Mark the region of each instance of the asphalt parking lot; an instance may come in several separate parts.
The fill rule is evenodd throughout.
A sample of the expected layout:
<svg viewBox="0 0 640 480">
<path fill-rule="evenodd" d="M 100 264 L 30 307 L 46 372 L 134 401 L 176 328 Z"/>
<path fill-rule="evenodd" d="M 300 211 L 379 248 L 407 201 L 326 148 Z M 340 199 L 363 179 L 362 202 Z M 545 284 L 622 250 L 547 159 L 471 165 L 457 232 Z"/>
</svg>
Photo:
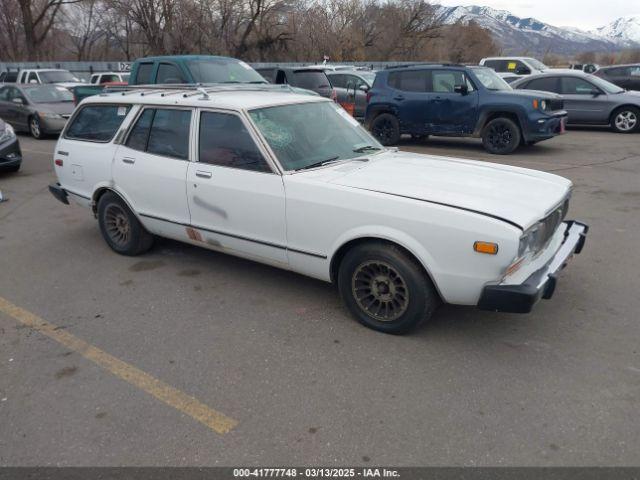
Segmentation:
<svg viewBox="0 0 640 480">
<path fill-rule="evenodd" d="M 494 161 L 555 172 L 571 179 L 576 184 L 569 217 L 583 220 L 592 227 L 584 250 L 563 273 L 554 296 L 528 315 L 494 314 L 461 307 L 444 306 L 430 323 L 411 335 L 398 337 L 373 332 L 353 321 L 330 285 L 284 271 L 163 239 L 149 254 L 136 258 L 117 256 L 106 246 L 89 211 L 57 202 L 46 189 L 54 177 L 51 164 L 55 141 L 20 137 L 25 159 L 20 174 L 0 174 L 0 188 L 9 201 L 0 205 L 0 465 L 396 465 L 638 465 L 640 457 L 640 198 L 640 135 L 617 135 L 605 130 L 573 130 L 565 135 L 501 158 L 486 154 L 477 140 L 432 139 L 420 144 L 407 141 L 400 148 L 417 152 Z"/>
</svg>

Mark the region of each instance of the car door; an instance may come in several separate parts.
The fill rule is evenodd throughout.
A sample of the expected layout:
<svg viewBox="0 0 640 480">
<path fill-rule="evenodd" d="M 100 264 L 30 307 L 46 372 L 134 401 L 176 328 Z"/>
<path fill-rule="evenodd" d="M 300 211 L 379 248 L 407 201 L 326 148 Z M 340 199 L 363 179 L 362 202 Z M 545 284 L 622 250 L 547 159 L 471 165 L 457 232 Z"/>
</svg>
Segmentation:
<svg viewBox="0 0 640 480">
<path fill-rule="evenodd" d="M 568 114 L 570 123 L 596 124 L 603 124 L 608 123 L 608 119 L 611 106 L 611 101 L 608 95 L 593 84 L 583 78 L 570 76 L 563 76 L 561 79 L 561 95 L 564 101 L 564 107 Z"/>
<path fill-rule="evenodd" d="M 457 70 L 438 69 L 431 71 L 429 90 L 431 94 L 425 112 L 429 131 L 433 133 L 460 134 L 467 134 L 472 133 L 477 120 L 478 110 L 478 93 L 473 84 L 467 77 L 463 71 Z"/>
<path fill-rule="evenodd" d="M 187 179 L 187 193 L 194 238 L 215 248 L 239 255 L 279 265 L 287 264 L 285 216 L 285 192 L 281 175 L 275 172 L 266 159 L 265 151 L 261 148 L 246 119 L 237 113 L 226 111 L 202 110 L 199 114 L 197 135 L 194 135 L 197 153 L 196 161 L 189 164 Z"/>
<path fill-rule="evenodd" d="M 431 133 L 428 129 L 428 118 L 426 106 L 433 94 L 427 90 L 427 85 L 429 78 L 429 70 L 407 70 L 405 71 L 396 71 L 389 73 L 388 84 L 391 89 L 391 102 L 396 106 L 402 134 L 403 133 L 409 133 L 419 135 Z"/>
<path fill-rule="evenodd" d="M 8 87 L 9 91 L 7 95 L 6 117 L 2 117 L 16 128 L 22 130 L 28 128 L 28 122 L 29 112 L 27 99 L 18 88 L 12 87 Z M 20 102 L 22 103 L 16 103 L 16 100 Z"/>
<path fill-rule="evenodd" d="M 363 79 L 356 75 L 345 75 L 347 79 L 347 90 L 352 102 L 355 101 L 355 117 L 362 119 L 365 115 L 367 103 L 367 92 L 362 88 L 364 87 L 369 88 L 369 86 Z"/>
<path fill-rule="evenodd" d="M 125 197 L 133 208 L 145 220 L 145 225 L 154 233 L 162 233 L 175 238 L 186 237 L 190 218 L 186 195 L 186 178 L 190 157 L 190 134 L 193 115 L 191 108 L 144 107 L 140 111 L 124 142 L 117 149 L 113 166 L 113 179 L 117 188 Z"/>
<path fill-rule="evenodd" d="M 12 97 L 11 92 L 13 87 L 6 86 L 1 88 L 0 89 L 0 118 L 8 123 L 13 125 L 14 123 L 13 119 L 11 118 L 13 105 L 11 99 Z"/>
<path fill-rule="evenodd" d="M 640 91 L 640 65 L 630 67 L 629 78 L 629 83 L 627 88 L 630 90 Z"/>
</svg>

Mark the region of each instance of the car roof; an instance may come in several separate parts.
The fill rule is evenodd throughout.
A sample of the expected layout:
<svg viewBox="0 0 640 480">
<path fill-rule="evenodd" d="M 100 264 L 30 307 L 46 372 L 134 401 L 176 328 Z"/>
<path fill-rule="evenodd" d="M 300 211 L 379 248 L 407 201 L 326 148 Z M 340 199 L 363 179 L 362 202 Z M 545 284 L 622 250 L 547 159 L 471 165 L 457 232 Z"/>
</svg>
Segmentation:
<svg viewBox="0 0 640 480">
<path fill-rule="evenodd" d="M 383 71 L 406 70 L 411 70 L 429 68 L 436 68 L 440 67 L 453 68 L 465 69 L 470 68 L 466 66 L 461 64 L 441 62 L 421 62 L 419 63 L 414 63 L 410 64 L 398 65 L 386 67 Z"/>
<path fill-rule="evenodd" d="M 237 59 L 232 57 L 209 55 L 167 55 L 165 56 L 153 56 L 143 57 L 136 60 L 136 64 L 138 62 L 163 61 L 172 61 L 195 60 L 201 60 L 220 59 L 241 61 Z"/>
<path fill-rule="evenodd" d="M 209 86 L 197 88 L 179 87 L 161 87 L 155 88 L 147 86 L 141 88 L 121 87 L 115 87 L 114 91 L 88 97 L 82 104 L 109 103 L 144 104 L 217 108 L 233 110 L 247 110 L 279 105 L 319 102 L 331 100 L 319 96 L 296 93 L 287 85 L 268 85 L 234 86 Z"/>
<path fill-rule="evenodd" d="M 510 59 L 523 60 L 527 60 L 534 59 L 533 57 L 519 56 L 498 56 L 494 57 L 487 57 L 482 59 L 482 61 L 491 60 L 503 60 Z"/>
</svg>

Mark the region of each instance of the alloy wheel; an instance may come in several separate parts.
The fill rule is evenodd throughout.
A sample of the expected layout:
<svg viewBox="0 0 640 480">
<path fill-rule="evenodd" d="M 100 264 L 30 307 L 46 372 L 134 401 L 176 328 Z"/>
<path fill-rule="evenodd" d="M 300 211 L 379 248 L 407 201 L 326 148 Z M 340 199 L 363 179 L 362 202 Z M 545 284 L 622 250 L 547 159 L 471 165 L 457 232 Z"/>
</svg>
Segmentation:
<svg viewBox="0 0 640 480">
<path fill-rule="evenodd" d="M 39 138 L 41 135 L 40 125 L 38 119 L 35 117 L 33 117 L 30 122 L 30 127 L 32 136 L 35 138 Z"/>
<path fill-rule="evenodd" d="M 617 129 L 627 132 L 633 130 L 636 126 L 638 122 L 637 115 L 633 111 L 625 110 L 617 114 L 615 118 L 615 124 Z"/>
<path fill-rule="evenodd" d="M 496 123 L 491 126 L 489 132 L 488 139 L 491 146 L 497 150 L 505 150 L 510 144 L 513 138 L 511 130 L 505 124 L 501 123 Z"/>
<path fill-rule="evenodd" d="M 352 294 L 360 308 L 372 317 L 379 321 L 388 322 L 394 321 L 403 315 L 409 306 L 409 291 L 406 283 L 402 276 L 389 263 L 378 261 L 367 261 L 358 266 L 355 270 L 352 277 Z"/>
<path fill-rule="evenodd" d="M 105 211 L 105 220 L 104 224 L 107 233 L 112 242 L 118 246 L 123 247 L 127 245 L 131 236 L 131 227 L 128 216 L 120 206 L 115 204 L 110 204 Z"/>
</svg>

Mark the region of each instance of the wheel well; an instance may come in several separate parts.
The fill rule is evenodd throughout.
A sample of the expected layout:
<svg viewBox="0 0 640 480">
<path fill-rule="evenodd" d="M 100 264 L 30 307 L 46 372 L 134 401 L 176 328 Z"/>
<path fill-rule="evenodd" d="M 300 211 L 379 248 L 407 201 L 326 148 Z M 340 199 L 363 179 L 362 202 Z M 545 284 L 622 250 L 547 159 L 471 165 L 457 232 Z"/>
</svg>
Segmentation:
<svg viewBox="0 0 640 480">
<path fill-rule="evenodd" d="M 405 247 L 395 242 L 375 237 L 362 237 L 350 241 L 341 246 L 332 257 L 330 265 L 330 275 L 332 283 L 336 284 L 338 271 L 341 263 L 348 251 L 357 246 L 368 243 L 377 243 L 384 244 L 396 247 L 416 263 L 425 275 L 431 282 L 434 286 L 440 297 L 442 300 L 442 296 L 439 291 L 437 285 L 431 275 L 417 257 Z"/>
<path fill-rule="evenodd" d="M 639 111 L 640 109 L 638 106 L 631 104 L 623 104 L 613 109 L 609 118 L 610 124 L 613 120 L 614 115 L 618 113 L 621 110 L 625 108 L 630 108 L 634 110 Z"/>
<path fill-rule="evenodd" d="M 92 199 L 92 203 L 91 205 L 93 214 L 97 217 L 97 207 L 100 199 L 105 193 L 110 192 L 122 199 L 128 206 L 128 204 L 119 193 L 108 187 L 101 187 L 94 192 Z"/>
<path fill-rule="evenodd" d="M 480 130 L 480 134 L 482 135 L 482 131 L 490 121 L 499 118 L 507 118 L 511 120 L 515 123 L 519 130 L 521 138 L 521 142 L 525 141 L 523 132 L 519 117 L 516 113 L 510 112 L 493 112 L 488 114 L 484 121 Z"/>
</svg>

